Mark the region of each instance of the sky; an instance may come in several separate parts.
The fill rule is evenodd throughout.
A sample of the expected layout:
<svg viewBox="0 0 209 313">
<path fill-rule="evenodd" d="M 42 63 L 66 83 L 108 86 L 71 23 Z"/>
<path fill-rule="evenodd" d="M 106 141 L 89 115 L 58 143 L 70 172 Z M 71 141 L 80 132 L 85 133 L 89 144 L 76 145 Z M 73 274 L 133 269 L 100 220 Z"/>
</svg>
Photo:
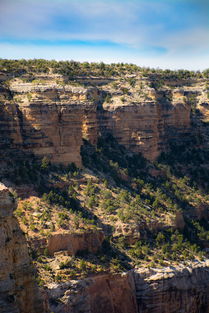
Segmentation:
<svg viewBox="0 0 209 313">
<path fill-rule="evenodd" d="M 16 59 L 25 58 L 40 58 L 62 60 L 70 60 L 96 62 L 102 61 L 106 63 L 118 62 L 133 63 L 138 65 L 159 68 L 203 70 L 209 67 L 209 0 L 0 0 L 0 58 Z"/>
</svg>

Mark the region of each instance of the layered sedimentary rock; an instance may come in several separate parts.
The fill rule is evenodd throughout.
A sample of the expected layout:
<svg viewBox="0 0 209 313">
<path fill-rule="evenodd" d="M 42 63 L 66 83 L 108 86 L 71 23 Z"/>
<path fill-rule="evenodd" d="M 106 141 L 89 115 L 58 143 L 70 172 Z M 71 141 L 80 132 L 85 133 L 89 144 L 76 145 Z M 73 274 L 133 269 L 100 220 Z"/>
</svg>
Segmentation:
<svg viewBox="0 0 209 313">
<path fill-rule="evenodd" d="M 138 309 L 138 313 L 205 313 L 209 312 L 209 262 L 203 262 L 201 263 L 192 263 L 188 266 L 183 265 L 176 268 L 171 267 L 153 270 L 139 270 L 134 272 L 134 276 Z"/>
<path fill-rule="evenodd" d="M 61 251 L 66 251 L 70 255 L 75 255 L 79 252 L 87 252 L 96 253 L 101 247 L 102 243 L 104 239 L 104 233 L 101 231 L 94 231 L 96 232 L 91 232 L 77 233 L 79 234 L 73 233 L 60 233 L 51 235 L 48 239 L 47 245 L 47 249 L 50 255 L 54 255 L 54 252 Z"/>
<path fill-rule="evenodd" d="M 18 149 L 26 151 L 31 151 L 36 155 L 45 156 L 49 157 L 52 162 L 67 164 L 74 161 L 77 165 L 81 165 L 80 148 L 82 144 L 82 138 L 85 137 L 93 142 L 97 135 L 92 135 L 91 128 L 91 119 L 96 120 L 96 107 L 95 100 L 97 96 L 94 88 L 87 89 L 74 87 L 51 85 L 35 85 L 29 84 L 16 84 L 10 87 L 10 91 L 6 90 L 8 99 L 8 93 L 12 93 L 13 98 L 5 101 L 0 113 L 1 119 L 0 127 L 2 132 L 1 143 L 2 148 L 8 147 L 11 149 Z M 94 96 L 94 101 L 91 100 Z"/>
<path fill-rule="evenodd" d="M 8 189 L 4 185 L 0 184 L 0 265 L 0 313 L 40 313 L 44 312 L 42 297 L 34 281 L 34 272 L 31 265 L 26 240 L 20 228 L 16 219 L 12 214 L 15 207 L 15 202 Z"/>
<path fill-rule="evenodd" d="M 86 313 L 137 313 L 137 308 L 135 294 L 135 289 L 133 277 L 130 273 L 126 274 L 122 274 L 114 275 L 106 274 L 80 281 L 72 281 L 68 283 L 60 285 L 53 284 L 49 286 L 48 293 L 50 308 L 54 313 L 63 313 L 61 312 L 77 313 L 81 312 Z"/>
<path fill-rule="evenodd" d="M 105 111 L 103 112 L 104 118 L 102 119 L 105 126 L 105 130 L 109 130 L 117 138 L 118 142 L 124 145 L 128 149 L 137 153 L 141 152 L 147 159 L 152 160 L 156 159 L 161 152 L 165 150 L 168 139 L 173 139 L 179 134 L 187 134 L 190 128 L 190 105 L 184 105 L 180 102 L 172 103 L 164 99 L 158 99 L 156 94 L 156 98 L 142 103 L 126 103 L 126 105 L 122 105 L 119 103 L 113 106 L 109 105 L 105 107 Z M 162 94 L 160 98 L 164 98 Z"/>
<path fill-rule="evenodd" d="M 81 162 L 80 150 L 83 138 L 89 140 L 92 144 L 96 144 L 99 135 L 109 133 L 116 137 L 119 143 L 124 145 L 128 149 L 135 152 L 141 152 L 146 158 L 153 160 L 166 149 L 167 140 L 177 138 L 179 134 L 184 135 L 190 131 L 191 122 L 190 118 L 191 104 L 184 101 L 186 91 L 178 89 L 157 91 L 152 88 L 145 88 L 146 97 L 139 97 L 135 88 L 125 100 L 111 89 L 111 101 L 107 103 L 104 100 L 104 91 L 100 86 L 94 87 L 77 87 L 65 84 L 61 85 L 54 82 L 36 83 L 24 83 L 18 80 L 11 83 L 9 87 L 1 89 L 0 128 L 1 132 L 0 139 L 0 145 L 1 149 L 9 148 L 30 151 L 39 156 L 48 156 L 52 162 L 58 162 L 66 164 L 73 162 L 80 166 Z"/>
<path fill-rule="evenodd" d="M 116 274 L 118 275 L 105 274 L 78 281 L 73 281 L 63 284 L 55 284 L 49 285 L 46 291 L 48 305 L 43 306 L 42 297 L 33 279 L 33 273 L 28 254 L 28 250 L 25 239 L 18 225 L 16 220 L 12 215 L 15 203 L 7 188 L 1 184 L 0 197 L 0 261 L 1 265 L 0 272 L 0 312 L 5 313 L 44 313 L 47 306 L 48 312 L 85 313 L 101 313 L 99 312 L 111 313 L 205 313 L 209 312 L 209 262 L 193 262 L 188 265 L 183 264 L 177 267 L 170 267 L 158 269 L 144 269 L 133 270 L 125 274 Z"/>
<path fill-rule="evenodd" d="M 96 253 L 100 250 L 105 237 L 103 231 L 96 230 L 94 231 L 87 231 L 80 233 L 63 232 L 61 233 L 53 233 L 47 238 L 34 238 L 30 240 L 30 244 L 31 248 L 40 253 L 43 253 L 46 248 L 49 255 L 53 256 L 55 252 L 59 252 L 62 251 L 67 253 L 68 255 L 75 256 L 77 253 L 82 252 Z"/>
<path fill-rule="evenodd" d="M 133 270 L 125 274 L 110 275 L 110 274 L 97 276 L 79 281 L 72 281 L 61 285 L 55 284 L 50 285 L 48 289 L 49 306 L 52 311 L 56 313 L 66 312 L 67 313 L 76 313 L 80 312 L 85 313 L 172 313 L 209 313 L 209 261 L 198 263 L 193 262 L 189 266 L 181 265 L 177 267 L 170 267 L 158 269 L 145 269 Z"/>
</svg>

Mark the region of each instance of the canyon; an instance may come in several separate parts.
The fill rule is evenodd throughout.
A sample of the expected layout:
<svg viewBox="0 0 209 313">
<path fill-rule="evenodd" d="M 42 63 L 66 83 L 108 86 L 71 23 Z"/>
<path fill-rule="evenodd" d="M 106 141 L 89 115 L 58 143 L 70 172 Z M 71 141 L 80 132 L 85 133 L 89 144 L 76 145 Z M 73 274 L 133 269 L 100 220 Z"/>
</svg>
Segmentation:
<svg viewBox="0 0 209 313">
<path fill-rule="evenodd" d="M 171 158 L 178 157 L 178 152 L 172 152 L 170 143 L 190 148 L 191 138 L 195 138 L 195 148 L 208 152 L 209 134 L 207 126 L 209 102 L 208 95 L 208 79 L 201 77 L 182 79 L 165 79 L 162 86 L 157 86 L 161 78 L 139 72 L 107 77 L 101 75 L 75 76 L 72 81 L 50 69 L 48 73 L 24 72 L 13 74 L 5 69 L 0 72 L 0 173 L 1 177 L 0 196 L 0 313 L 209 313 L 209 297 L 208 216 L 209 200 L 203 186 L 189 185 L 185 164 L 180 164 L 177 173 L 158 162 L 160 156 L 170 153 Z M 92 165 L 97 164 L 96 153 L 101 153 L 103 147 L 97 143 L 102 139 L 115 138 L 111 143 L 113 148 L 123 147 L 124 160 L 119 152 L 105 147 L 103 152 L 118 154 L 118 160 L 101 158 L 105 163 L 103 171 L 86 167 L 83 154 L 87 151 L 93 158 Z M 17 185 L 10 177 L 17 178 L 17 171 L 11 176 L 9 166 L 18 160 L 25 172 L 29 164 L 38 162 L 27 175 L 28 182 L 19 174 Z M 154 255 L 162 245 L 167 259 L 158 261 Z M 128 169 L 120 165 L 130 157 L 134 166 L 131 175 Z M 158 243 L 149 260 L 147 244 L 151 246 L 154 240 Z M 191 245 L 186 245 L 190 238 L 188 234 L 197 220 L 200 224 L 191 235 Z M 174 238 L 170 250 L 166 244 L 166 235 Z M 208 167 L 200 156 L 197 166 L 203 164 L 203 173 Z M 200 234 L 197 241 L 204 254 L 199 254 L 194 237 Z M 119 176 L 107 174 L 109 168 L 118 170 Z M 136 159 L 142 159 L 142 169 L 138 172 Z M 171 194 L 168 202 L 162 192 L 168 189 Z M 191 260 L 186 260 L 190 253 L 196 256 Z M 182 188 L 180 193 L 177 187 L 173 188 L 172 182 Z M 156 191 L 150 184 L 156 180 Z M 34 173 L 39 175 L 37 181 L 32 177 Z M 179 262 L 177 254 L 183 255 Z M 141 264 L 137 263 L 137 258 L 142 259 Z M 87 143 L 88 150 L 83 150 Z M 151 258 L 159 264 L 152 263 Z M 162 204 L 158 211 L 160 200 Z"/>
</svg>

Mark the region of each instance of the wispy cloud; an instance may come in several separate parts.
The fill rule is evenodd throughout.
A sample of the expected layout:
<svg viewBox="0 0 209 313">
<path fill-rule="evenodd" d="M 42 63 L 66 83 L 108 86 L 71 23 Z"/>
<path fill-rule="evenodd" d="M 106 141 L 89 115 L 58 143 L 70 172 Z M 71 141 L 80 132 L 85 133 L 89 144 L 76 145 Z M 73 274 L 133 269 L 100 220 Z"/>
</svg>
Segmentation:
<svg viewBox="0 0 209 313">
<path fill-rule="evenodd" d="M 95 43 L 102 56 L 103 49 L 107 46 L 112 46 L 113 51 L 109 51 L 110 55 L 114 54 L 115 45 L 117 48 L 117 53 L 123 54 L 124 58 L 130 58 L 129 63 L 138 58 L 144 57 L 144 59 L 156 57 L 163 55 L 167 58 L 174 58 L 178 59 L 186 53 L 188 58 L 195 58 L 197 54 L 208 55 L 209 51 L 209 45 L 208 41 L 209 31 L 209 25 L 207 13 L 209 8 L 208 0 L 131 0 L 34 0 L 0 0 L 0 42 L 7 44 L 11 44 L 18 49 L 21 45 L 34 47 L 35 51 L 40 51 L 53 43 L 55 47 L 60 47 L 63 53 L 65 48 L 68 52 L 68 46 L 74 49 L 77 45 L 77 51 L 80 48 L 79 43 L 84 42 L 86 49 Z M 91 52 L 96 55 L 97 51 L 93 49 Z"/>
<path fill-rule="evenodd" d="M 122 50 L 118 48 L 113 49 L 112 46 L 102 48 L 98 46 L 75 45 L 71 46 L 53 45 L 53 48 L 47 45 L 43 46 L 28 44 L 23 45 L 19 44 L 0 43 L 1 58 L 14 58 L 14 50 L 15 52 L 15 58 L 19 59 L 22 58 L 40 58 L 62 60 L 70 60 L 96 62 L 100 62 L 102 61 L 107 63 L 120 62 L 125 62 L 134 63 L 142 66 L 160 68 L 180 69 L 184 68 L 189 69 L 202 70 L 208 67 L 208 53 L 201 55 L 201 59 L 198 55 L 192 55 L 177 56 L 171 53 L 165 55 L 153 53 L 154 54 L 146 53 L 134 53 L 131 51 L 126 51 L 126 53 Z"/>
</svg>

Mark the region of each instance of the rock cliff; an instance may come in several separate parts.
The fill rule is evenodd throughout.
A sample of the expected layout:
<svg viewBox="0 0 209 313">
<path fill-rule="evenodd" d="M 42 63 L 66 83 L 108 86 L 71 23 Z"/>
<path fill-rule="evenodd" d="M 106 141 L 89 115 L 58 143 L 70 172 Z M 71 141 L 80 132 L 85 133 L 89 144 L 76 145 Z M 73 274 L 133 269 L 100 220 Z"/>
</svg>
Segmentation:
<svg viewBox="0 0 209 313">
<path fill-rule="evenodd" d="M 90 100 L 92 95 L 96 99 L 96 92 L 94 88 L 88 89 L 54 85 L 35 85 L 27 83 L 23 84 L 15 84 L 10 87 L 10 90 L 5 90 L 7 99 L 12 93 L 12 99 L 5 101 L 3 107 L 1 107 L 1 147 L 4 148 L 9 145 L 10 148 L 28 151 L 32 151 L 35 155 L 48 156 L 52 162 L 67 164 L 74 161 L 77 165 L 81 165 L 80 148 L 82 144 L 83 131 L 90 140 L 92 138 L 91 129 L 91 122 L 92 114 L 95 123 L 96 104 Z"/>
<path fill-rule="evenodd" d="M 146 269 L 132 270 L 126 274 L 108 275 L 103 275 L 97 276 L 80 281 L 74 281 L 61 285 L 53 284 L 49 286 L 48 291 L 49 302 L 51 310 L 56 313 L 66 312 L 73 313 L 98 313 L 102 312 L 107 313 L 184 313 L 205 313 L 209 312 L 209 298 L 208 294 L 209 288 L 209 278 L 208 261 L 206 262 L 194 262 L 189 265 L 180 265 L 177 267 L 170 267 L 158 269 Z"/>
<path fill-rule="evenodd" d="M 186 134 L 190 128 L 190 105 L 184 105 L 180 102 L 175 103 L 164 102 L 152 99 L 145 102 L 127 103 L 126 105 L 106 106 L 101 119 L 105 125 L 105 129 L 112 133 L 115 138 L 117 138 L 118 142 L 123 145 L 128 149 L 137 153 L 142 153 L 148 160 L 155 160 L 161 152 L 165 150 L 168 139 L 176 137 L 179 134 Z"/>
<path fill-rule="evenodd" d="M 102 231 L 98 231 L 94 232 L 87 232 L 79 234 L 73 233 L 75 234 L 66 233 L 54 234 L 49 237 L 47 247 L 48 252 L 53 256 L 54 252 L 64 250 L 65 252 L 66 250 L 69 255 L 76 255 L 77 253 L 82 251 L 96 253 L 101 247 L 102 243 L 104 239 L 104 235 Z"/>
<path fill-rule="evenodd" d="M 171 267 L 153 270 L 139 270 L 134 272 L 134 276 L 138 309 L 138 313 L 175 313 L 180 312 L 185 313 L 189 312 L 194 313 L 198 312 L 201 313 L 205 313 L 209 312 L 209 298 L 208 293 L 209 289 L 209 277 L 208 262 L 196 263 L 198 264 L 193 263 L 187 266 L 181 265 L 175 268 Z"/>
<path fill-rule="evenodd" d="M 101 312 L 106 313 L 137 313 L 134 282 L 132 274 L 117 275 L 103 275 L 96 277 L 86 279 L 82 281 L 74 281 L 61 285 L 54 284 L 49 287 L 48 291 L 50 307 L 51 310 L 56 313 L 67 312 L 76 313 L 80 312 L 85 313 L 97 313 Z"/>
<path fill-rule="evenodd" d="M 37 313 L 44 312 L 42 302 L 42 297 L 38 290 L 33 277 L 35 275 L 31 265 L 26 240 L 20 228 L 16 219 L 12 214 L 15 207 L 15 202 L 8 189 L 4 185 L 0 184 L 0 265 L 0 313 Z"/>
<path fill-rule="evenodd" d="M 30 240 L 30 244 L 31 248 L 40 253 L 43 253 L 44 249 L 47 249 L 48 254 L 52 256 L 57 252 L 63 251 L 64 252 L 71 256 L 75 256 L 78 253 L 83 253 L 81 252 L 88 253 L 86 252 L 95 253 L 100 250 L 105 237 L 103 231 L 95 231 L 88 231 L 77 233 L 73 233 L 64 231 L 50 234 L 47 239 L 45 238 L 34 238 Z"/>
<path fill-rule="evenodd" d="M 161 152 L 166 150 L 167 140 L 177 138 L 180 133 L 182 138 L 189 133 L 191 125 L 191 104 L 185 100 L 192 90 L 201 102 L 201 97 L 204 93 L 204 84 L 199 82 L 191 87 L 183 86 L 179 88 L 166 88 L 159 90 L 148 87 L 147 82 L 141 90 L 137 88 L 143 82 L 139 79 L 135 88 L 126 88 L 129 92 L 123 93 L 124 88 L 116 90 L 109 85 L 101 86 L 76 87 L 69 84 L 58 84 L 49 76 L 49 80 L 41 83 L 31 82 L 23 82 L 19 79 L 14 79 L 7 88 L 1 87 L 1 99 L 2 105 L 0 111 L 1 120 L 0 124 L 1 134 L 1 149 L 8 147 L 32 152 L 37 155 L 49 157 L 51 161 L 66 164 L 74 162 L 81 167 L 80 149 L 82 144 L 82 138 L 89 140 L 92 144 L 96 144 L 99 134 L 110 133 L 117 138 L 118 142 L 134 152 L 141 152 L 147 159 L 154 160 Z M 105 94 L 109 94 L 110 100 L 106 102 Z"/>
</svg>

